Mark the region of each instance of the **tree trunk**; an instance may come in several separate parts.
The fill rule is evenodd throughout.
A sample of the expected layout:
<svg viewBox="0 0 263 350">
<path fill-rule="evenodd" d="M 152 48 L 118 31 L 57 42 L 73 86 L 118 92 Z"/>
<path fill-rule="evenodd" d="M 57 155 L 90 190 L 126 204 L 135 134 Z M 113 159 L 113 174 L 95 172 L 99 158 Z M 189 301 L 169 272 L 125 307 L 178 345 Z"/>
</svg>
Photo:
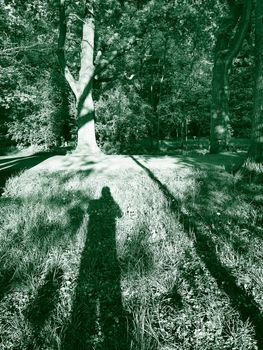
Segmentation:
<svg viewBox="0 0 263 350">
<path fill-rule="evenodd" d="M 81 46 L 81 64 L 79 74 L 79 79 L 77 85 L 77 93 L 76 100 L 78 129 L 77 150 L 91 153 L 99 151 L 96 140 L 94 116 L 95 116 L 94 104 L 92 96 L 92 86 L 94 73 L 95 69 L 94 64 L 94 31 L 95 29 L 93 12 L 91 7 L 90 9 L 86 3 L 85 15 L 83 24 L 83 28 Z"/>
<path fill-rule="evenodd" d="M 83 151 L 91 153 L 97 152 L 98 148 L 96 140 L 95 127 L 94 114 L 95 116 L 94 105 L 91 90 L 88 95 L 82 98 L 83 94 L 80 95 L 76 102 L 77 108 L 77 121 L 78 125 L 77 144 L 77 151 Z"/>
<path fill-rule="evenodd" d="M 252 129 L 252 140 L 250 149 L 248 153 L 248 157 L 245 163 L 245 167 L 249 172 L 253 174 L 262 176 L 263 172 L 263 4 L 262 0 L 256 0 L 255 21 L 255 63 L 256 69 L 255 80 L 254 103 L 254 117 Z"/>
<path fill-rule="evenodd" d="M 220 58 L 215 61 L 213 72 L 212 87 L 212 108 L 210 138 L 210 153 L 218 153 L 227 147 L 228 141 L 230 137 L 229 126 L 228 93 L 229 95 L 228 78 L 228 73 L 227 73 L 225 60 Z"/>
<path fill-rule="evenodd" d="M 95 115 L 94 106 L 92 95 L 92 85 L 95 68 L 94 65 L 94 18 L 92 6 L 87 0 L 85 3 L 85 11 L 83 19 L 81 50 L 81 58 L 79 74 L 79 79 L 75 80 L 66 64 L 65 53 L 65 46 L 67 27 L 66 27 L 65 4 L 65 0 L 60 0 L 60 25 L 58 47 L 58 58 L 63 71 L 64 76 L 76 98 L 76 112 L 78 129 L 77 140 L 77 146 L 76 150 L 79 152 L 88 154 L 100 151 L 99 150 L 96 140 L 94 116 Z"/>
<path fill-rule="evenodd" d="M 226 18 L 222 26 L 222 29 L 218 36 L 215 51 L 215 59 L 213 71 L 212 86 L 211 120 L 210 137 L 210 153 L 218 153 L 227 148 L 230 139 L 229 110 L 228 106 L 229 96 L 229 88 L 228 77 L 230 68 L 233 60 L 238 53 L 248 30 L 252 7 L 252 0 L 244 0 L 243 8 L 241 12 L 239 7 L 235 6 L 234 3 L 229 0 L 229 4 L 232 14 L 231 18 Z M 234 36 L 232 38 L 231 34 L 236 27 Z"/>
</svg>

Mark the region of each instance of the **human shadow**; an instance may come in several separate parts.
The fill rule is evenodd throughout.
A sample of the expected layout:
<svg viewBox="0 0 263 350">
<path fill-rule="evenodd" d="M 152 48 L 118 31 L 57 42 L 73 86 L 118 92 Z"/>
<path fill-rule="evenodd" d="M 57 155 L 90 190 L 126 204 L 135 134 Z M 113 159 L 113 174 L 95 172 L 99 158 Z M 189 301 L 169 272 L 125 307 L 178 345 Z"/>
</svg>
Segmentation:
<svg viewBox="0 0 263 350">
<path fill-rule="evenodd" d="M 4 186 L 5 186 L 7 179 L 15 175 L 21 171 L 29 169 L 33 167 L 47 159 L 55 155 L 54 153 L 39 153 L 41 154 L 36 154 L 28 156 L 22 157 L 17 157 L 11 158 L 13 157 L 4 158 L 0 160 L 0 196 L 2 195 Z"/>
<path fill-rule="evenodd" d="M 243 287 L 238 285 L 235 278 L 231 273 L 228 268 L 224 266 L 217 255 L 217 249 L 211 237 L 204 233 L 201 224 L 201 218 L 198 218 L 194 213 L 190 214 L 186 213 L 182 210 L 182 206 L 180 200 L 174 196 L 164 184 L 145 166 L 132 156 L 131 157 L 134 162 L 145 171 L 148 175 L 157 185 L 166 198 L 170 206 L 170 210 L 177 215 L 178 219 L 186 233 L 193 237 L 194 233 L 195 241 L 194 243 L 197 254 L 217 283 L 218 287 L 228 295 L 230 302 L 235 309 L 237 309 L 241 318 L 244 322 L 248 320 L 250 321 L 254 328 L 255 334 L 259 349 L 263 349 L 263 336 L 262 332 L 263 326 L 263 318 L 259 307 L 251 294 L 246 291 Z"/>
<path fill-rule="evenodd" d="M 118 205 L 114 200 L 108 187 L 103 187 L 100 198 L 90 201 L 88 209 L 89 218 L 85 246 L 83 250 L 80 265 L 75 297 L 73 304 L 71 320 L 66 331 L 63 344 L 61 349 L 85 349 L 122 350 L 128 348 L 127 323 L 127 318 L 123 309 L 121 292 L 120 277 L 120 269 L 117 256 L 116 243 L 116 218 L 121 217 L 122 213 Z"/>
</svg>

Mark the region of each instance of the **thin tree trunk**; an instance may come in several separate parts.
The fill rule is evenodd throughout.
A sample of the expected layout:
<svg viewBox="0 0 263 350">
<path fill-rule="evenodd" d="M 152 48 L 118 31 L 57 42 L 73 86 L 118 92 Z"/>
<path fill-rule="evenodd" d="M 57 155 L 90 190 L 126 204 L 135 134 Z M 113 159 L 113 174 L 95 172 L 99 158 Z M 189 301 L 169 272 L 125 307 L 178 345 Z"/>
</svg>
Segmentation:
<svg viewBox="0 0 263 350">
<path fill-rule="evenodd" d="M 224 59 L 218 58 L 215 62 L 213 71 L 212 90 L 212 104 L 211 119 L 210 142 L 210 153 L 219 153 L 223 149 L 227 147 L 229 136 L 229 121 L 228 98 L 229 92 L 227 72 L 226 71 L 226 67 Z"/>
<path fill-rule="evenodd" d="M 251 146 L 249 150 L 247 159 L 244 168 L 252 174 L 261 176 L 262 179 L 263 175 L 263 0 L 256 0 L 255 19 L 255 63 L 256 69 L 255 80 L 254 103 L 254 118 L 252 128 L 252 139 Z"/>
<path fill-rule="evenodd" d="M 215 61 L 213 70 L 212 87 L 211 119 L 210 138 L 210 153 L 218 153 L 227 148 L 231 134 L 230 135 L 229 114 L 229 109 L 228 105 L 229 97 L 229 87 L 228 78 L 233 59 L 236 57 L 241 47 L 248 30 L 252 8 L 252 0 L 244 0 L 243 8 L 240 15 L 238 12 L 239 8 L 230 0 L 229 1 L 230 9 L 232 13 L 232 17 L 225 20 L 222 30 L 218 36 L 215 51 Z M 228 35 L 236 28 L 234 36 Z"/>
</svg>

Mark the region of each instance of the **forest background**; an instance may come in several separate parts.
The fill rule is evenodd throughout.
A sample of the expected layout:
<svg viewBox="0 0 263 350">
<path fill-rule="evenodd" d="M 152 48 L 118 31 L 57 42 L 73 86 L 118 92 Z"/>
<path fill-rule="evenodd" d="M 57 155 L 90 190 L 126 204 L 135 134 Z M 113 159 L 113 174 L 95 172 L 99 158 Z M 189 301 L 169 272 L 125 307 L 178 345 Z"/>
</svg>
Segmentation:
<svg viewBox="0 0 263 350">
<path fill-rule="evenodd" d="M 228 141 L 231 136 L 242 139 L 238 146 L 246 150 L 251 134 L 253 107 L 255 26 L 251 20 L 251 2 L 219 1 L 112 1 L 77 2 L 38 1 L 2 1 L 0 22 L 2 34 L 1 39 L 1 69 L 2 73 L 0 107 L 2 121 L 0 128 L 2 146 L 12 144 L 22 147 L 33 145 L 46 150 L 70 144 L 74 149 L 78 136 L 78 117 L 76 109 L 76 97 L 63 77 L 60 54 L 62 49 L 73 79 L 80 74 L 81 65 L 84 19 L 94 18 L 95 36 L 92 58 L 95 69 L 92 79 L 95 104 L 96 136 L 98 145 L 105 153 L 143 153 L 156 152 L 160 147 L 160 140 L 175 140 L 174 148 L 183 147 L 186 140 L 214 136 L 211 127 L 211 114 L 217 109 L 219 124 L 226 130 Z M 199 147 L 208 147 L 208 142 L 194 142 Z M 229 59 L 232 54 L 225 70 L 220 61 Z M 62 31 L 65 24 L 64 43 Z M 64 19 L 60 16 L 64 10 Z"/>
</svg>

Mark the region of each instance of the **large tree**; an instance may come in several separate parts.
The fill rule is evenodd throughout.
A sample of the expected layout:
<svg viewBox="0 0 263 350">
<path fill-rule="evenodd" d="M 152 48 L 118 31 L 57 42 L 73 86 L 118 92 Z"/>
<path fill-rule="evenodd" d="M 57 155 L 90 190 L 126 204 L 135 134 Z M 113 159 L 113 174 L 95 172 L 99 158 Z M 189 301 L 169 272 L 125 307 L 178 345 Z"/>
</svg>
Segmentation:
<svg viewBox="0 0 263 350">
<path fill-rule="evenodd" d="M 59 7 L 60 18 L 59 23 L 58 58 L 65 78 L 69 85 L 75 97 L 76 103 L 76 114 L 78 127 L 77 144 L 77 152 L 91 153 L 98 152 L 99 150 L 96 140 L 94 116 L 95 114 L 92 94 L 93 82 L 100 83 L 115 80 L 114 72 L 111 72 L 113 63 L 134 47 L 144 34 L 147 28 L 140 13 L 144 13 L 144 7 L 131 4 L 125 6 L 123 1 L 114 0 L 102 1 L 103 0 L 91 1 L 86 0 L 75 2 L 75 7 L 83 3 L 84 7 L 82 18 L 75 14 L 82 24 L 82 36 L 80 46 L 80 61 L 78 73 L 78 79 L 75 79 L 66 61 L 66 56 L 65 51 L 67 35 L 67 20 L 65 0 L 60 0 Z M 95 40 L 95 16 L 98 24 L 96 32 L 96 43 Z M 95 47 L 97 52 L 96 57 L 94 57 Z M 149 12 L 149 6 L 145 11 Z M 128 27 L 131 31 L 127 32 Z"/>
<path fill-rule="evenodd" d="M 88 153 L 93 153 L 99 151 L 96 141 L 94 118 L 94 105 L 92 95 L 92 88 L 95 69 L 94 62 L 94 36 L 95 26 L 93 6 L 92 1 L 84 1 L 84 8 L 82 22 L 82 33 L 81 44 L 79 76 L 77 81 L 74 77 L 66 63 L 65 52 L 65 48 L 67 29 L 67 21 L 65 0 L 60 0 L 59 7 L 59 12 L 60 16 L 59 27 L 58 56 L 63 73 L 75 97 L 76 103 L 76 109 L 78 129 L 77 142 L 77 151 Z"/>
<path fill-rule="evenodd" d="M 214 56 L 214 63 L 212 83 L 211 121 L 210 142 L 210 153 L 218 153 L 226 148 L 228 144 L 230 136 L 229 117 L 229 83 L 228 81 L 229 73 L 233 60 L 238 54 L 248 30 L 249 26 L 252 8 L 252 0 L 244 0 L 243 4 L 239 4 L 233 0 L 228 0 L 230 15 L 223 20 L 218 33 Z"/>
</svg>

